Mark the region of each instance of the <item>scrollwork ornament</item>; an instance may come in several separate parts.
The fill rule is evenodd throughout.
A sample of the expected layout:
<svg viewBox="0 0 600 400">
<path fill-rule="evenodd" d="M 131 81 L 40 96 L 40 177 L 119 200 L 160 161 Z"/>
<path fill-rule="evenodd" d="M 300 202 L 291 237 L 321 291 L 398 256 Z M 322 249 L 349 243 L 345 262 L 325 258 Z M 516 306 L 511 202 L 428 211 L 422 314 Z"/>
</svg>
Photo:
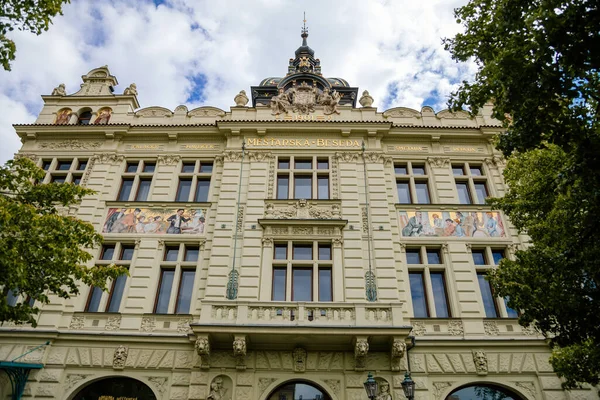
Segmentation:
<svg viewBox="0 0 600 400">
<path fill-rule="evenodd" d="M 263 247 L 267 248 L 271 248 L 273 245 L 273 241 L 275 240 L 271 237 L 266 237 L 262 238 L 262 243 Z"/>
<path fill-rule="evenodd" d="M 17 160 L 23 158 L 27 158 L 34 162 L 36 162 L 37 161 L 39 157 L 36 155 L 32 153 L 19 153 L 14 155 L 14 160 Z"/>
<path fill-rule="evenodd" d="M 98 155 L 97 154 L 96 158 L 99 163 L 106 164 L 116 164 L 121 162 L 125 159 L 123 155 L 119 155 L 115 153 L 103 153 Z"/>
<path fill-rule="evenodd" d="M 247 152 L 250 161 L 258 162 L 269 161 L 273 156 L 274 155 L 270 152 L 258 151 Z"/>
<path fill-rule="evenodd" d="M 412 334 L 416 336 L 424 336 L 426 333 L 426 326 L 424 322 L 420 321 L 412 321 L 412 326 L 413 326 L 412 330 Z"/>
<path fill-rule="evenodd" d="M 428 157 L 427 160 L 431 167 L 439 168 L 443 168 L 448 167 L 450 163 L 450 159 L 446 157 Z"/>
<path fill-rule="evenodd" d="M 450 320 L 448 326 L 448 330 L 450 335 L 455 336 L 461 336 L 464 334 L 464 330 L 463 323 L 461 320 Z"/>
<path fill-rule="evenodd" d="M 435 382 L 433 383 L 434 391 L 434 398 L 437 399 L 441 399 L 442 394 L 446 388 L 451 387 L 453 383 L 451 382 Z"/>
<path fill-rule="evenodd" d="M 498 336 L 499 334 L 499 329 L 495 321 L 484 321 L 484 329 L 485 335 L 490 336 Z"/>
<path fill-rule="evenodd" d="M 177 155 L 159 155 L 157 159 L 158 163 L 164 165 L 176 165 L 181 160 L 181 156 Z"/>
<path fill-rule="evenodd" d="M 340 237 L 335 237 L 337 238 L 332 238 L 332 243 L 333 247 L 342 247 L 343 243 L 343 239 Z"/>
<path fill-rule="evenodd" d="M 227 150 L 222 155 L 224 160 L 228 162 L 237 162 L 241 160 L 242 158 L 242 152 L 240 151 Z"/>
<path fill-rule="evenodd" d="M 335 154 L 335 158 L 339 161 L 349 163 L 358 161 L 358 153 L 354 152 L 336 152 Z"/>
</svg>

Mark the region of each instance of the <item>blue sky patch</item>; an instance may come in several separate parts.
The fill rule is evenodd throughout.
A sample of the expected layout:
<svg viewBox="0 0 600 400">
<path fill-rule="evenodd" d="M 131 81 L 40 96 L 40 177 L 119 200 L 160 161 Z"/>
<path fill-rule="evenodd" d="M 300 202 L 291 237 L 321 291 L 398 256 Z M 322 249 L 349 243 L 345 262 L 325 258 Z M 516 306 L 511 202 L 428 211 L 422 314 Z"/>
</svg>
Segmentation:
<svg viewBox="0 0 600 400">
<path fill-rule="evenodd" d="M 187 79 L 191 82 L 192 86 L 189 92 L 188 98 L 186 99 L 186 103 L 199 103 L 205 101 L 204 94 L 204 89 L 208 80 L 204 74 L 198 74 Z"/>
</svg>

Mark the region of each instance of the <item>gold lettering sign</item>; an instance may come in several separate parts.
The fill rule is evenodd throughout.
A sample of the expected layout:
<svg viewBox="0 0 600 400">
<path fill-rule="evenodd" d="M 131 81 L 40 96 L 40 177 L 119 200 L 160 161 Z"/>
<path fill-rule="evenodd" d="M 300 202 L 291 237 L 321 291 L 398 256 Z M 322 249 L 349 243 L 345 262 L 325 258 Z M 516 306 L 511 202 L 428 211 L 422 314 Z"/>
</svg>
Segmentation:
<svg viewBox="0 0 600 400">
<path fill-rule="evenodd" d="M 99 397 L 98 396 L 98 400 L 138 400 L 138 398 L 136 397 L 125 397 L 123 396 L 115 398 L 116 397 L 108 395 L 104 395 Z"/>
<path fill-rule="evenodd" d="M 210 149 L 214 149 L 217 147 L 213 144 L 187 144 L 189 145 L 184 145 L 183 144 L 182 149 L 189 150 L 197 150 Z"/>
<path fill-rule="evenodd" d="M 360 148 L 361 144 L 359 140 L 349 139 L 290 139 L 268 138 L 248 138 L 246 142 L 247 146 L 266 147 L 285 147 L 290 148 L 297 147 L 345 147 Z"/>
<path fill-rule="evenodd" d="M 421 146 L 394 146 L 393 150 L 398 151 L 423 151 L 427 149 Z"/>
<path fill-rule="evenodd" d="M 153 144 L 148 144 L 146 145 L 131 145 L 131 148 L 134 149 L 159 149 L 159 145 Z"/>
<path fill-rule="evenodd" d="M 333 116 L 331 115 L 284 115 L 286 116 L 277 115 L 276 118 L 278 119 L 282 119 L 288 121 L 326 121 L 333 120 Z"/>
</svg>

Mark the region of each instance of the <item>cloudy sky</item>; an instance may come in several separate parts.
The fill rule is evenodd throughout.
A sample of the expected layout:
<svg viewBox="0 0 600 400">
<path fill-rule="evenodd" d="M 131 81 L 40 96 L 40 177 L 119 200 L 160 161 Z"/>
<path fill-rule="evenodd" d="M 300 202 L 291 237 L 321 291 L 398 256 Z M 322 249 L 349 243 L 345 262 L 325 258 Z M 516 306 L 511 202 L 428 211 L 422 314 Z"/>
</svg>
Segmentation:
<svg viewBox="0 0 600 400">
<path fill-rule="evenodd" d="M 475 72 L 474 65 L 459 65 L 452 60 L 441 44 L 442 37 L 450 37 L 460 30 L 453 17 L 453 9 L 464 4 L 465 0 L 429 0 L 421 2 L 404 0 L 345 0 L 341 1 L 241 0 L 206 1 L 194 0 L 114 0 L 108 1 L 72 0 L 64 9 L 64 15 L 56 18 L 49 31 L 38 36 L 23 31 L 10 34 L 17 45 L 17 58 L 10 73 L 0 69 L 0 163 L 6 162 L 19 149 L 20 143 L 11 124 L 34 122 L 42 106 L 41 94 L 48 94 L 60 83 L 65 83 L 68 94 L 77 91 L 83 75 L 93 68 L 106 65 L 119 81 L 115 93 L 121 93 L 132 81 L 137 84 L 141 107 L 162 106 L 173 110 L 178 104 L 186 104 L 189 109 L 202 105 L 212 105 L 228 110 L 236 94 L 268 76 L 284 76 L 288 60 L 301 43 L 300 30 L 305 10 L 309 32 L 308 42 L 321 62 L 323 74 L 328 77 L 342 77 L 361 90 L 368 89 L 380 111 L 397 105 L 419 109 L 424 105 L 432 106 L 437 111 L 444 109 L 447 97 L 463 79 L 469 79 Z"/>
</svg>

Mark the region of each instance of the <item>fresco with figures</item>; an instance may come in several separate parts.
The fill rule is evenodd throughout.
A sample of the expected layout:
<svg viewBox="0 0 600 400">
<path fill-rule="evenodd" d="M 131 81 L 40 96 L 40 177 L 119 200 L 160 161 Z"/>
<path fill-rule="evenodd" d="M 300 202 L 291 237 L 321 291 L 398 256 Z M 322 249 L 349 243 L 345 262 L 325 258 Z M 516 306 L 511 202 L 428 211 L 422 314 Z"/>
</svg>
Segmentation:
<svg viewBox="0 0 600 400">
<path fill-rule="evenodd" d="M 499 212 L 450 211 L 400 211 L 399 215 L 402 237 L 422 237 L 426 236 L 435 237 L 505 237 L 506 235 L 503 221 Z"/>
<path fill-rule="evenodd" d="M 103 233 L 150 234 L 193 234 L 200 235 L 205 233 L 206 213 L 206 209 L 182 209 L 140 208 L 109 208 L 106 220 L 103 226 Z"/>
</svg>

